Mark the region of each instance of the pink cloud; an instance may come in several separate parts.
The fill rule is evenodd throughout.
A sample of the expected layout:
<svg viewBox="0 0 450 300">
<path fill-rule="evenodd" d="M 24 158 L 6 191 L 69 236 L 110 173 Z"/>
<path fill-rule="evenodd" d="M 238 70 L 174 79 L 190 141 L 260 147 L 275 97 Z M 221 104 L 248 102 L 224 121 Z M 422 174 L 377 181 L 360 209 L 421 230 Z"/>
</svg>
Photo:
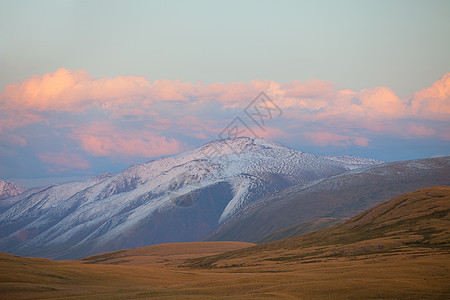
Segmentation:
<svg viewBox="0 0 450 300">
<path fill-rule="evenodd" d="M 330 145 L 337 146 L 349 146 L 352 144 L 365 147 L 368 146 L 369 139 L 362 137 L 355 137 L 342 135 L 324 131 L 319 131 L 317 132 L 309 132 L 305 133 L 305 136 L 312 141 L 315 145 L 322 146 L 326 146 Z"/>
<path fill-rule="evenodd" d="M 146 94 L 146 89 L 151 85 L 146 78 L 137 76 L 127 76 L 112 78 L 105 78 L 97 80 L 93 78 L 84 70 L 73 71 L 62 68 L 55 72 L 33 77 L 26 80 L 22 83 L 18 83 L 6 86 L 3 99 L 7 101 L 6 107 L 15 109 L 20 108 L 26 108 L 41 111 L 78 111 L 90 106 L 100 100 L 107 103 L 108 100 L 115 100 L 119 101 Z"/>
<path fill-rule="evenodd" d="M 188 100 L 188 94 L 193 92 L 193 87 L 192 83 L 182 82 L 179 80 L 172 80 L 165 79 L 161 80 L 156 80 L 151 86 L 151 91 L 149 95 L 152 98 L 156 100 L 184 100 L 184 101 Z"/>
<path fill-rule="evenodd" d="M 408 133 L 413 136 L 417 136 L 422 137 L 431 136 L 436 134 L 436 132 L 434 129 L 421 125 L 410 125 L 408 129 Z"/>
<path fill-rule="evenodd" d="M 38 158 L 47 165 L 47 169 L 52 173 L 57 173 L 65 171 L 72 169 L 88 169 L 90 166 L 87 161 L 77 154 L 70 153 L 64 152 L 45 152 L 38 155 Z"/>
<path fill-rule="evenodd" d="M 9 131 L 11 131 L 17 128 L 22 127 L 27 125 L 44 121 L 45 119 L 44 117 L 39 115 L 20 111 L 12 112 L 14 111 L 3 111 L 3 115 L 0 111 L 0 134 L 4 134 Z"/>
<path fill-rule="evenodd" d="M 156 119 L 157 121 L 153 124 L 149 124 L 145 127 L 151 131 L 157 131 L 166 130 L 173 131 L 182 132 L 184 135 L 201 139 L 208 139 L 208 135 L 217 137 L 219 133 L 223 131 L 225 124 L 222 120 L 217 120 L 208 116 L 200 117 L 192 115 L 186 115 L 179 118 L 172 119 L 165 117 L 160 117 Z"/>
<path fill-rule="evenodd" d="M 389 87 L 378 87 L 356 91 L 345 89 L 337 89 L 334 83 L 320 80 L 296 81 L 281 83 L 268 80 L 244 82 L 212 83 L 207 85 L 164 79 L 152 82 L 141 76 L 120 76 L 113 78 L 94 78 L 84 70 L 60 69 L 52 73 L 32 77 L 22 82 L 9 85 L 0 96 L 0 132 L 3 136 L 2 141 L 9 139 L 17 145 L 26 146 L 25 136 L 13 132 L 18 128 L 46 120 L 48 128 L 60 130 L 64 134 L 72 131 L 71 135 L 87 153 L 99 156 L 136 156 L 151 157 L 175 153 L 184 149 L 179 142 L 161 135 L 162 130 L 202 139 L 215 136 L 236 116 L 243 116 L 243 110 L 261 91 L 265 91 L 282 110 L 285 128 L 281 129 L 269 124 L 266 131 L 257 132 L 268 139 L 280 136 L 297 136 L 299 130 L 307 132 L 308 139 L 318 145 L 350 145 L 367 146 L 369 139 L 358 136 L 370 134 L 389 134 L 406 138 L 432 136 L 446 138 L 445 127 L 428 121 L 448 122 L 450 118 L 450 73 L 446 74 L 431 86 L 421 90 L 408 99 L 400 99 Z M 99 112 L 104 119 L 114 120 L 115 124 L 131 123 L 138 120 L 145 124 L 138 129 L 124 129 L 112 126 L 106 122 L 87 125 L 77 123 L 80 119 L 68 121 L 50 117 L 62 112 L 80 116 L 92 111 Z M 420 123 L 427 121 L 427 125 Z"/>
<path fill-rule="evenodd" d="M 11 84 L 6 87 L 2 97 L 4 107 L 13 108 L 31 109 L 39 111 L 79 111 L 97 105 L 104 109 L 112 109 L 118 105 L 135 105 L 137 101 L 139 106 L 148 108 L 158 101 L 173 101 L 178 100 L 187 101 L 191 97 L 201 100 L 210 100 L 214 99 L 224 103 L 228 102 L 251 101 L 256 94 L 270 85 L 270 81 L 259 81 L 255 80 L 248 83 L 241 82 L 219 83 L 214 83 L 204 86 L 200 82 L 195 85 L 178 80 L 171 80 L 165 79 L 157 80 L 152 83 L 142 76 L 121 76 L 113 78 L 106 78 L 96 79 L 90 76 L 86 70 L 73 71 L 62 68 L 54 72 L 40 76 L 36 75 L 20 83 Z"/>
<path fill-rule="evenodd" d="M 448 121 L 450 113 L 450 73 L 446 73 L 442 78 L 437 81 L 430 87 L 424 89 L 414 94 L 413 98 L 411 102 L 411 110 L 414 115 L 421 116 L 426 118 L 437 119 Z"/>
<path fill-rule="evenodd" d="M 364 89 L 359 92 L 355 92 L 350 90 L 344 90 L 336 91 L 333 95 L 328 92 L 321 97 L 300 99 L 300 102 L 304 108 L 314 112 L 313 119 L 320 119 L 338 116 L 343 119 L 347 120 L 376 119 L 392 119 L 405 117 L 406 109 L 405 101 L 398 98 L 393 91 L 385 87 L 376 87 L 378 88 Z"/>
<path fill-rule="evenodd" d="M 384 87 L 376 87 L 378 88 L 365 89 L 358 93 L 358 98 L 361 103 L 360 108 L 360 112 L 367 115 L 380 114 L 387 117 L 397 117 L 402 116 L 405 112 L 405 106 L 403 102 L 399 99 L 391 89 Z"/>
<path fill-rule="evenodd" d="M 255 128 L 255 130 L 258 136 L 268 140 L 285 139 L 289 139 L 294 137 L 294 135 L 286 130 L 276 128 L 267 126 L 267 127 L 263 128 L 266 130 L 260 130 L 262 129 Z"/>
<path fill-rule="evenodd" d="M 0 131 L 0 142 L 6 144 L 10 146 L 16 146 L 25 147 L 27 144 L 27 140 L 23 137 L 22 136 L 10 133 L 1 133 Z"/>
<path fill-rule="evenodd" d="M 236 108 L 249 103 L 262 91 L 267 91 L 274 82 L 269 80 L 261 81 L 253 80 L 248 83 L 242 82 L 216 83 L 212 83 L 209 85 L 202 85 L 200 82 L 196 84 L 194 89 L 190 93 L 193 98 L 197 99 L 201 102 L 217 101 L 223 104 L 223 108 Z"/>
<path fill-rule="evenodd" d="M 0 105 L 3 109 L 49 111 L 67 111 L 78 112 L 94 106 L 115 113 L 116 117 L 120 117 L 120 112 L 137 115 L 153 113 L 152 110 L 157 109 L 158 101 L 208 101 L 215 100 L 223 103 L 224 107 L 243 107 L 253 100 L 260 91 L 266 91 L 282 108 L 291 108 L 313 112 L 319 118 L 340 115 L 346 118 L 392 118 L 417 117 L 442 120 L 450 114 L 450 73 L 446 74 L 431 86 L 416 93 L 410 101 L 398 98 L 393 91 L 386 87 L 380 87 L 365 89 L 357 92 L 346 89 L 340 90 L 336 89 L 333 83 L 320 80 L 309 80 L 305 82 L 293 81 L 283 84 L 268 80 L 262 81 L 255 80 L 248 82 L 212 83 L 208 86 L 201 83 L 193 84 L 176 80 L 161 79 L 152 83 L 142 76 L 124 76 L 96 79 L 92 77 L 84 70 L 73 71 L 61 68 L 55 72 L 29 78 L 23 82 L 7 86 L 1 96 Z"/>
<path fill-rule="evenodd" d="M 149 158 L 164 155 L 168 155 L 177 153 L 183 150 L 181 143 L 174 139 L 167 139 L 166 137 L 157 135 L 153 132 L 142 130 L 122 130 L 104 122 L 102 123 L 97 123 L 75 130 L 71 137 L 79 142 L 83 150 L 94 156 L 114 156 L 125 157 L 136 156 Z"/>
<path fill-rule="evenodd" d="M 20 136 L 16 135 L 11 135 L 7 137 L 7 138 L 11 144 L 18 145 L 22 147 L 25 147 L 27 144 L 27 140 L 24 138 Z"/>
</svg>

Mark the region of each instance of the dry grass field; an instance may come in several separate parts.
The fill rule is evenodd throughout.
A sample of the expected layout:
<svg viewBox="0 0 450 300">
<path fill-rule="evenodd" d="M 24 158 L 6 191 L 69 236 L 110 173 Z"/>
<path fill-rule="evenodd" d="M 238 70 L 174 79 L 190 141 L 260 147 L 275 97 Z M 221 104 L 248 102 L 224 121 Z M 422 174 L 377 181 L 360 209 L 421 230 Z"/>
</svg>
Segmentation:
<svg viewBox="0 0 450 300">
<path fill-rule="evenodd" d="M 210 299 L 261 299 L 265 298 L 324 299 L 450 299 L 450 187 L 433 187 L 402 195 L 363 213 L 338 226 L 279 241 L 254 246 L 248 243 L 230 242 L 217 242 L 166 244 L 102 254 L 76 261 L 56 261 L 34 258 L 23 258 L 5 254 L 0 254 L 0 299 L 147 299 L 193 298 Z"/>
<path fill-rule="evenodd" d="M 175 267 L 183 263 L 186 259 L 190 259 L 219 254 L 226 252 L 254 246 L 255 244 L 243 242 L 219 242 L 199 242 L 162 244 L 138 248 L 118 251 L 91 256 L 78 261 L 89 264 L 102 264 L 125 265 L 141 266 L 166 267 Z"/>
</svg>

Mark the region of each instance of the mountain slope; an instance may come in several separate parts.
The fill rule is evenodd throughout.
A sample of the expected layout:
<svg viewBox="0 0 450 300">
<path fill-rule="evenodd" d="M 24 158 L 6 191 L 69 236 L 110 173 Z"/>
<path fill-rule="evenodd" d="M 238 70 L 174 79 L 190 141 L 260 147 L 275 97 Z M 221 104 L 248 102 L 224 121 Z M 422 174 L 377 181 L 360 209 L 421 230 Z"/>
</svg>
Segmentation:
<svg viewBox="0 0 450 300">
<path fill-rule="evenodd" d="M 188 266 L 202 268 L 213 268 L 237 265 L 255 268 L 264 266 L 273 261 L 283 262 L 287 264 L 296 264 L 326 261 L 331 258 L 348 257 L 355 257 L 374 254 L 393 254 L 397 255 L 404 253 L 424 254 L 429 252 L 438 251 L 450 255 L 450 187 L 446 186 L 426 188 L 402 195 L 357 215 L 341 225 L 283 240 L 203 258 L 194 259 L 189 261 Z"/>
<path fill-rule="evenodd" d="M 257 241 L 258 244 L 270 242 L 279 240 L 293 237 L 307 233 L 324 229 L 330 227 L 342 224 L 349 219 L 347 218 L 321 218 L 308 222 L 302 223 L 286 228 L 277 231 L 271 234 L 266 235 L 261 239 Z"/>
<path fill-rule="evenodd" d="M 192 151 L 134 166 L 117 175 L 106 174 L 83 181 L 33 189 L 12 198 L 15 204 L 0 214 L 0 249 L 18 255 L 52 257 L 64 259 L 81 257 L 97 253 L 160 243 L 198 241 L 254 201 L 265 195 L 276 192 L 293 184 L 306 183 L 345 172 L 382 163 L 375 160 L 352 157 L 320 157 L 290 149 L 282 145 L 255 138 L 236 138 L 214 141 Z"/>
<path fill-rule="evenodd" d="M 12 197 L 20 194 L 24 192 L 28 188 L 23 187 L 7 181 L 0 180 L 0 200 Z M 6 201 L 0 201 L 0 207 L 5 206 L 6 206 Z"/>
<path fill-rule="evenodd" d="M 386 201 L 397 195 L 433 185 L 450 185 L 450 157 L 439 158 L 389 163 L 360 169 L 305 184 L 300 184 L 289 187 L 275 194 L 270 194 L 255 201 L 221 225 L 218 230 L 209 236 L 207 240 L 232 240 L 254 242 L 273 232 L 298 224 L 322 218 L 348 218 L 378 204 Z"/>
</svg>

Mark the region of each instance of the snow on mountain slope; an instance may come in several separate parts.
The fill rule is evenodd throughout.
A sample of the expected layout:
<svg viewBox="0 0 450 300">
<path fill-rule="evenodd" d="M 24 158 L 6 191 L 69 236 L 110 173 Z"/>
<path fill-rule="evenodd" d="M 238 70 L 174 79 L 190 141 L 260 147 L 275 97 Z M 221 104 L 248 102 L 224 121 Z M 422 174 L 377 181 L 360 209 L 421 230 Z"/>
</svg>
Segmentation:
<svg viewBox="0 0 450 300">
<path fill-rule="evenodd" d="M 269 142 L 259 138 L 242 138 L 213 141 L 195 150 L 133 166 L 117 175 L 105 174 L 88 180 L 34 189 L 14 197 L 15 204 L 0 213 L 0 250 L 17 254 L 64 258 L 73 258 L 101 252 L 166 242 L 189 241 L 200 240 L 222 223 L 258 198 L 295 184 L 304 183 L 356 169 L 381 163 L 375 160 L 352 157 L 321 157 L 290 149 L 282 145 Z"/>
<path fill-rule="evenodd" d="M 348 218 L 398 195 L 425 187 L 450 184 L 450 157 L 437 158 L 385 163 L 380 165 L 353 170 L 340 174 L 312 181 L 305 184 L 299 184 L 291 186 L 277 193 L 264 196 L 251 203 L 220 225 L 207 239 L 214 240 L 256 241 L 273 232 L 298 224 L 322 218 Z"/>
<path fill-rule="evenodd" d="M 0 180 L 0 201 L 0 207 L 5 207 L 11 205 L 13 202 L 10 200 L 3 200 L 14 196 L 22 193 L 28 189 L 26 188 L 7 181 Z"/>
</svg>

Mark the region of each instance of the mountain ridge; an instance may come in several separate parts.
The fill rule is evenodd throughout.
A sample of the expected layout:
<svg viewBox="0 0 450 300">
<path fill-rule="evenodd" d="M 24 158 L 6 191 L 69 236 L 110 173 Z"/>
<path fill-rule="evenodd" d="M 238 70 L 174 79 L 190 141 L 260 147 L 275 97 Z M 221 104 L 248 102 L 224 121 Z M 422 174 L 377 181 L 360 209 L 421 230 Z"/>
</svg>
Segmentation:
<svg viewBox="0 0 450 300">
<path fill-rule="evenodd" d="M 102 252 L 169 242 L 184 242 L 201 240 L 211 231 L 248 205 L 264 195 L 278 191 L 294 184 L 304 183 L 382 162 L 377 160 L 354 157 L 337 158 L 317 156 L 288 148 L 280 144 L 269 142 L 263 139 L 243 137 L 213 141 L 191 151 L 133 166 L 118 174 L 97 176 L 86 180 L 32 189 L 13 198 L 14 204 L 0 213 L 0 249 L 21 255 L 30 255 L 64 259 L 79 257 Z"/>
<path fill-rule="evenodd" d="M 20 194 L 27 190 L 27 188 L 4 180 L 0 180 L 0 200 L 12 197 Z M 0 206 L 3 205 L 7 205 L 1 203 L 4 201 L 0 201 Z"/>
<path fill-rule="evenodd" d="M 437 158 L 385 163 L 371 167 L 362 168 L 304 184 L 293 185 L 274 194 L 270 194 L 260 198 L 250 204 L 220 226 L 216 231 L 211 233 L 205 240 L 229 240 L 253 242 L 262 239 L 267 235 L 299 223 L 309 222 L 321 218 L 347 218 L 388 200 L 397 195 L 429 186 L 450 184 L 450 157 Z"/>
</svg>

